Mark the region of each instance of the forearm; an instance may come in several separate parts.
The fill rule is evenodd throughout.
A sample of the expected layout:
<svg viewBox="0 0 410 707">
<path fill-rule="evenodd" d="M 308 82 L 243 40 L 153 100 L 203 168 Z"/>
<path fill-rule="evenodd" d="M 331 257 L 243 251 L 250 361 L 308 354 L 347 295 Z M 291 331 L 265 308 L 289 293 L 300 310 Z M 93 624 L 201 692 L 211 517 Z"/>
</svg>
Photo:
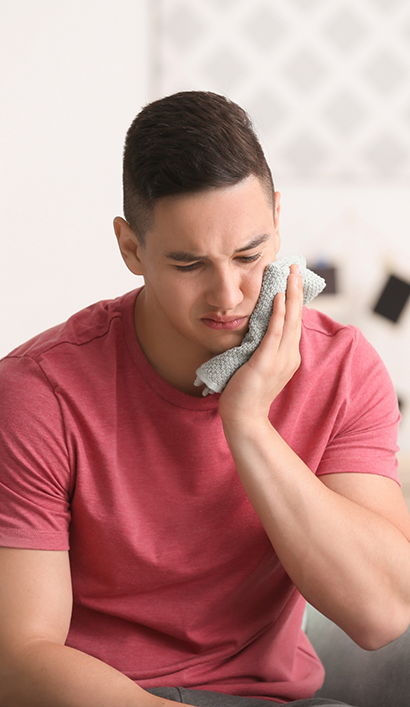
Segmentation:
<svg viewBox="0 0 410 707">
<path fill-rule="evenodd" d="M 91 656 L 68 647 L 42 640 L 29 643 L 24 647 L 14 651 L 0 669 L 0 707 L 175 707 L 176 703 L 150 694 L 141 688 L 120 672 Z"/>
<path fill-rule="evenodd" d="M 363 647 L 376 647 L 394 638 L 404 630 L 410 617 L 410 544 L 398 529 L 387 520 L 327 488 L 307 467 L 267 421 L 250 421 L 246 424 L 225 424 L 224 429 L 238 472 L 247 494 L 261 521 L 283 566 L 299 590 L 306 599 L 339 625 Z"/>
</svg>

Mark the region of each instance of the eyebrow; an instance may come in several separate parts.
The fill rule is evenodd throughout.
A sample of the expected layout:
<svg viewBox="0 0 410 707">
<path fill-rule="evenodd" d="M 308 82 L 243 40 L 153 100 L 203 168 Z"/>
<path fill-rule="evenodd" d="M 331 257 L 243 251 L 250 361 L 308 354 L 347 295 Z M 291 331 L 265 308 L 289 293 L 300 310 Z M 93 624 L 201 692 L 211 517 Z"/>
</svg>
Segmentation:
<svg viewBox="0 0 410 707">
<path fill-rule="evenodd" d="M 207 256 L 197 255 L 184 251 L 171 251 L 164 254 L 166 258 L 179 262 L 191 263 L 205 258 Z M 247 251 L 257 247 L 261 245 L 270 239 L 271 235 L 270 233 L 266 233 L 257 236 L 250 241 L 247 245 L 234 251 L 235 254 Z"/>
<path fill-rule="evenodd" d="M 270 239 L 271 235 L 270 233 L 266 233 L 257 236 L 244 247 L 239 249 L 234 252 L 236 253 L 243 252 L 255 248 L 264 243 Z"/>
</svg>

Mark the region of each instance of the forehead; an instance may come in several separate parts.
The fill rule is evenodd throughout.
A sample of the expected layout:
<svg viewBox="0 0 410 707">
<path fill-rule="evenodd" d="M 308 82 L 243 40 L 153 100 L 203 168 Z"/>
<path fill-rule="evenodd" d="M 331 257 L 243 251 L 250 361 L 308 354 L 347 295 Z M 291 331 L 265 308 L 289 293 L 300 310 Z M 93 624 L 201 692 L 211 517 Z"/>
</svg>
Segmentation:
<svg viewBox="0 0 410 707">
<path fill-rule="evenodd" d="M 155 207 L 153 217 L 153 224 L 147 239 L 165 240 L 169 243 L 176 240 L 182 244 L 193 244 L 197 241 L 225 241 L 236 247 L 246 240 L 273 229 L 273 205 L 259 179 L 253 176 L 233 186 L 211 189 L 195 193 L 162 198 Z"/>
</svg>

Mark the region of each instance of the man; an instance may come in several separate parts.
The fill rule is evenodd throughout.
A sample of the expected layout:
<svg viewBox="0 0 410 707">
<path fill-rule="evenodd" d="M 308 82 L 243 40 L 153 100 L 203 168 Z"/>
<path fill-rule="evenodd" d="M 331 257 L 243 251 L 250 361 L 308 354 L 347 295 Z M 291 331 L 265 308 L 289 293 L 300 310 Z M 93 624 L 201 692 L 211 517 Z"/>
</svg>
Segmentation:
<svg viewBox="0 0 410 707">
<path fill-rule="evenodd" d="M 280 199 L 261 148 L 244 111 L 224 98 L 210 93 L 186 92 L 152 103 L 139 114 L 128 132 L 124 155 L 124 218 L 115 218 L 114 227 L 123 258 L 130 271 L 144 277 L 145 287 L 112 301 L 95 304 L 15 350 L 1 363 L 0 530 L 0 707 L 160 707 L 180 700 L 189 704 L 256 707 L 260 700 L 324 704 L 312 697 L 323 680 L 323 669 L 301 629 L 305 598 L 344 629 L 361 646 L 373 650 L 399 637 L 410 622 L 410 520 L 398 483 L 395 458 L 398 412 L 394 391 L 381 361 L 357 330 L 337 324 L 313 310 L 302 311 L 302 279 L 293 265 L 285 295 L 276 295 L 268 331 L 255 354 L 235 373 L 221 395 L 203 397 L 194 383 L 196 369 L 207 360 L 241 342 L 260 291 L 264 269 L 278 255 Z"/>
</svg>

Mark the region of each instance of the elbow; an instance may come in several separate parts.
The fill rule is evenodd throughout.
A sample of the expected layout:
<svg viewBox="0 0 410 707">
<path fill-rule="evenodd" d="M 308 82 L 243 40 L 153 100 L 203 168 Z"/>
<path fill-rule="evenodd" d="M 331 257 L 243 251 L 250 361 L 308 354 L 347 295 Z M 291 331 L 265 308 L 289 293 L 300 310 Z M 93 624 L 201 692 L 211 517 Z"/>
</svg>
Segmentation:
<svg viewBox="0 0 410 707">
<path fill-rule="evenodd" d="M 369 651 L 375 651 L 395 641 L 408 629 L 410 622 L 410 607 L 407 607 L 407 611 L 391 611 L 387 610 L 381 611 L 372 619 L 364 623 L 361 622 L 348 632 L 353 641 L 363 649 Z"/>
</svg>

